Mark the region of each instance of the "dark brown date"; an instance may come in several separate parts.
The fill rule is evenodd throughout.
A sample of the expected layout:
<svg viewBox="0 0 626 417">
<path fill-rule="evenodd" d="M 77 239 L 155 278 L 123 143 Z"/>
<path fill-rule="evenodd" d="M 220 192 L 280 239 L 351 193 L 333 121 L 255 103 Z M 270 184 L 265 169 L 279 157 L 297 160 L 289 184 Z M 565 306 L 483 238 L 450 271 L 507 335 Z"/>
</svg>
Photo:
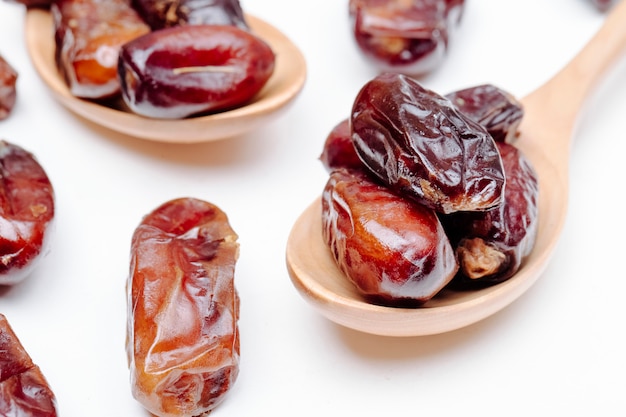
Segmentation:
<svg viewBox="0 0 626 417">
<path fill-rule="evenodd" d="M 422 305 L 438 293 L 454 276 L 458 268 L 453 249 L 435 212 L 430 209 L 399 196 L 382 186 L 372 182 L 362 172 L 337 169 L 331 172 L 322 195 L 322 231 L 324 239 L 340 269 L 369 301 L 389 306 L 415 306 Z"/>
<path fill-rule="evenodd" d="M 451 32 L 455 29 L 460 20 L 464 3 L 463 0 L 349 0 L 349 14 L 354 37 L 359 48 L 365 56 L 380 70 L 398 72 L 413 75 L 425 74 L 440 66 L 446 56 Z"/>
<path fill-rule="evenodd" d="M 524 260 L 531 252 L 535 242 L 538 224 L 538 182 L 536 174 L 531 164 L 517 148 L 510 144 L 501 142 L 497 144 L 502 157 L 507 182 L 502 203 L 496 208 L 480 213 L 459 212 L 446 216 L 441 216 L 444 227 L 455 246 L 460 265 L 459 275 L 453 281 L 454 286 L 472 288 L 495 284 L 509 279 L 518 271 Z"/>
<path fill-rule="evenodd" d="M 120 91 L 117 69 L 119 50 L 122 44 L 150 31 L 149 27 L 130 6 L 126 0 L 56 0 L 50 7 L 55 29 L 55 57 L 57 66 L 72 94 L 77 97 L 92 99 L 103 99 L 118 95 Z"/>
<path fill-rule="evenodd" d="M 16 92 L 16 85 L 18 77 L 17 71 L 0 55 L 0 120 L 6 119 L 10 114 L 15 104 L 17 95 Z"/>
<path fill-rule="evenodd" d="M 0 313 L 0 416 L 13 417 L 57 417 L 57 404 L 55 396 L 41 370 L 32 360 L 4 315 Z"/>
<path fill-rule="evenodd" d="M 319 158 L 325 169 L 329 172 L 338 168 L 345 168 L 361 170 L 366 170 L 365 166 L 358 156 L 351 138 L 351 131 L 349 123 L 349 119 L 344 119 L 333 128 L 327 137 L 324 144 L 322 152 Z"/>
<path fill-rule="evenodd" d="M 500 155 L 493 139 L 486 129 L 463 114 L 446 98 L 421 86 L 416 80 L 404 75 L 389 73 L 384 73 L 365 84 L 355 99 L 351 117 L 352 137 L 357 154 L 372 173 L 393 190 L 441 213 L 449 213 L 457 211 L 476 211 L 486 210 L 500 204 L 505 182 Z"/>
<path fill-rule="evenodd" d="M 447 94 L 446 97 L 463 113 L 471 119 L 483 126 L 491 135 L 495 141 L 502 142 L 512 142 L 518 135 L 518 128 L 524 115 L 524 111 L 521 103 L 513 96 L 509 93 L 491 84 L 485 84 L 460 90 Z"/>
<path fill-rule="evenodd" d="M 222 401 L 238 376 L 240 348 L 238 324 L 239 312 L 239 299 L 234 283 L 235 266 L 239 251 L 238 237 L 229 224 L 226 214 L 213 204 L 193 198 L 181 198 L 166 202 L 147 215 L 136 229 L 132 237 L 130 272 L 127 284 L 128 314 L 127 340 L 126 345 L 129 363 L 132 394 L 146 409 L 158 417 L 206 415 Z"/>
<path fill-rule="evenodd" d="M 194 25 L 201 24 L 224 25 L 233 25 L 245 29 L 249 29 L 242 9 L 239 0 L 132 0 L 132 5 L 144 20 L 150 25 L 153 30 L 163 29 L 162 28 L 189 24 Z"/>
<path fill-rule="evenodd" d="M 54 192 L 51 182 L 46 173 L 33 154 L 16 145 L 0 140 L 0 285 L 12 285 L 20 282 L 29 275 L 48 251 L 52 232 L 55 209 Z"/>
<path fill-rule="evenodd" d="M 203 25 L 189 25 L 173 27 L 151 32 L 124 45 L 120 53 L 119 70 L 124 101 L 133 112 L 147 117 L 170 119 L 177 119 L 199 114 L 226 110 L 241 106 L 250 101 L 264 86 L 274 71 L 275 57 L 269 45 L 251 33 L 233 26 Z"/>
</svg>

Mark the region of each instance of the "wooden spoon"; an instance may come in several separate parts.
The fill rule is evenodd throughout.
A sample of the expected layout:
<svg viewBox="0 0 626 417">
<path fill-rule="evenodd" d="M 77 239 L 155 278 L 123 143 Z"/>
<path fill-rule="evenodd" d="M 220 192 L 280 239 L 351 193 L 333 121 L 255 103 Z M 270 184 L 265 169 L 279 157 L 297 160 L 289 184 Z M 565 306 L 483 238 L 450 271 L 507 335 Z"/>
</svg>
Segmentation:
<svg viewBox="0 0 626 417">
<path fill-rule="evenodd" d="M 413 309 L 385 307 L 366 303 L 338 268 L 321 236 L 321 203 L 319 198 L 311 204 L 297 220 L 289 236 L 286 249 L 287 268 L 293 283 L 304 299 L 329 319 L 344 326 L 368 333 L 392 336 L 413 336 L 437 334 L 461 328 L 479 321 L 499 311 L 522 295 L 542 274 L 548 263 L 558 242 L 566 217 L 568 197 L 568 166 L 570 146 L 578 115 L 585 101 L 610 66 L 626 50 L 626 0 L 615 6 L 600 29 L 575 58 L 551 79 L 522 100 L 525 110 L 520 137 L 516 144 L 532 162 L 539 176 L 539 226 L 537 240 L 532 253 L 515 276 L 501 284 L 480 290 L 465 292 L 443 291 L 422 307 Z"/>
<path fill-rule="evenodd" d="M 52 17 L 48 11 L 34 8 L 27 11 L 25 22 L 25 38 L 29 54 L 37 72 L 59 102 L 78 115 L 97 124 L 118 132 L 144 139 L 163 142 L 182 143 L 196 143 L 231 138 L 260 128 L 281 115 L 302 89 L 306 78 L 306 64 L 303 54 L 286 36 L 269 24 L 253 16 L 248 15 L 247 19 L 252 31 L 271 46 L 276 56 L 275 72 L 252 102 L 244 106 L 233 110 L 205 116 L 176 120 L 151 119 L 134 114 L 126 109 L 121 102 L 107 106 L 73 96 L 57 70 L 54 57 L 55 47 Z"/>
</svg>

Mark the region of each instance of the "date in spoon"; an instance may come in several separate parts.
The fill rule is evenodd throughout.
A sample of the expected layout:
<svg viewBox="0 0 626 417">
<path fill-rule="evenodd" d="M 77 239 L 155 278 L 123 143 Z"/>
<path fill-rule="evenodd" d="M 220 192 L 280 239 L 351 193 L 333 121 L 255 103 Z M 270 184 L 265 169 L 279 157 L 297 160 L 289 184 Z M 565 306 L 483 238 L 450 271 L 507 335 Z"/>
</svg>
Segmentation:
<svg viewBox="0 0 626 417">
<path fill-rule="evenodd" d="M 455 330 L 475 323 L 496 313 L 514 301 L 533 285 L 546 268 L 557 245 L 566 218 L 568 197 L 569 152 L 578 116 L 586 101 L 609 68 L 626 48 L 626 0 L 616 4 L 600 29 L 578 54 L 560 71 L 543 85 L 521 100 L 526 111 L 516 144 L 533 163 L 539 176 L 539 226 L 537 240 L 532 253 L 514 277 L 498 285 L 475 291 L 462 292 L 444 291 L 422 307 L 413 309 L 385 307 L 366 303 L 338 269 L 321 235 L 321 203 L 319 197 L 302 213 L 292 228 L 286 247 L 286 263 L 292 282 L 303 298 L 328 319 L 344 326 L 368 333 L 389 336 L 416 336 L 437 334 Z"/>
</svg>

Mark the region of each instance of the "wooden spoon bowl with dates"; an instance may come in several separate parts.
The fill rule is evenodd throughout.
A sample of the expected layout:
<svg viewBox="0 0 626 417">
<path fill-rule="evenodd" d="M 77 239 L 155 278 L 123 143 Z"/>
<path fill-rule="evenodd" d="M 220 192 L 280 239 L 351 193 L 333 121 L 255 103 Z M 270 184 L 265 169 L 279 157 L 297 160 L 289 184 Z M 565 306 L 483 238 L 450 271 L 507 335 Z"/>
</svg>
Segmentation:
<svg viewBox="0 0 626 417">
<path fill-rule="evenodd" d="M 537 238 L 532 252 L 515 275 L 506 281 L 484 289 L 458 292 L 445 289 L 422 306 L 415 308 L 395 308 L 371 304 L 364 300 L 353 285 L 340 271 L 322 237 L 321 199 L 317 199 L 298 218 L 289 236 L 286 248 L 286 261 L 291 280 L 304 299 L 327 318 L 339 324 L 363 332 L 387 336 L 417 336 L 438 334 L 455 330 L 475 323 L 496 313 L 514 301 L 533 285 L 545 270 L 558 243 L 567 214 L 569 155 L 572 138 L 579 113 L 588 98 L 609 68 L 626 49 L 626 1 L 623 0 L 614 7 L 597 33 L 565 67 L 543 85 L 521 100 L 525 111 L 516 145 L 534 165 L 539 179 L 539 224 Z"/>
<path fill-rule="evenodd" d="M 137 115 L 125 108 L 121 100 L 105 105 L 76 97 L 72 95 L 57 69 L 54 57 L 55 46 L 52 17 L 47 10 L 31 8 L 27 11 L 25 23 L 25 38 L 30 57 L 39 75 L 57 100 L 71 111 L 85 119 L 111 130 L 139 138 L 159 142 L 182 143 L 197 143 L 232 138 L 255 130 L 278 118 L 288 107 L 303 88 L 306 78 L 306 64 L 303 54 L 283 33 L 263 20 L 249 15 L 247 17 L 251 30 L 271 46 L 277 58 L 274 72 L 263 88 L 251 102 L 241 107 L 227 111 L 208 115 L 175 120 L 167 119 L 153 119 Z"/>
</svg>

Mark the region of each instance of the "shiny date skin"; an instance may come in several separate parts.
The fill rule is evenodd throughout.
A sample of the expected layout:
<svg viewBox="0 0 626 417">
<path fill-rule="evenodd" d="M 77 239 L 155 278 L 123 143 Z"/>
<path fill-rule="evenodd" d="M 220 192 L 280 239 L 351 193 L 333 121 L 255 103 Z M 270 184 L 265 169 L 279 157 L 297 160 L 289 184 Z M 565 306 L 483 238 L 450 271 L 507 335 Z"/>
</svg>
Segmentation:
<svg viewBox="0 0 626 417">
<path fill-rule="evenodd" d="M 6 119 L 11 113 L 17 99 L 16 85 L 18 77 L 18 73 L 9 63 L 9 62 L 0 55 L 0 120 Z"/>
<path fill-rule="evenodd" d="M 132 236 L 130 271 L 127 283 L 128 321 L 126 346 L 131 378 L 131 390 L 135 399 L 154 415 L 161 417 L 181 417 L 205 415 L 221 403 L 236 380 L 239 370 L 240 345 L 238 324 L 239 312 L 239 299 L 234 283 L 235 266 L 239 252 L 238 237 L 229 224 L 226 214 L 213 204 L 195 198 L 180 198 L 166 202 L 144 217 Z"/>
<path fill-rule="evenodd" d="M 442 222 L 455 247 L 460 265 L 459 273 L 451 285 L 459 288 L 476 288 L 495 284 L 511 278 L 519 269 L 526 257 L 530 254 L 535 243 L 538 225 L 538 181 L 535 171 L 528 159 L 514 146 L 508 143 L 498 142 L 498 148 L 501 153 L 507 181 L 503 201 L 498 207 L 481 213 L 455 213 L 448 216 L 441 216 Z"/>
<path fill-rule="evenodd" d="M 191 24 L 190 25 L 206 24 L 215 25 L 233 25 L 243 29 L 249 29 L 239 0 L 132 0 L 132 5 L 139 14 L 150 26 L 154 30 L 162 29 L 168 27 Z"/>
<path fill-rule="evenodd" d="M 372 182 L 364 173 L 340 168 L 331 172 L 322 195 L 322 234 L 339 268 L 368 301 L 382 305 L 411 307 L 423 305 L 450 282 L 458 268 L 453 249 L 435 212 L 430 209 L 398 196 L 385 187 Z"/>
<path fill-rule="evenodd" d="M 130 109 L 137 114 L 152 118 L 177 119 L 235 108 L 246 104 L 262 89 L 274 71 L 275 57 L 271 47 L 258 37 L 249 32 L 233 26 L 203 25 L 189 25 L 161 29 L 131 41 L 122 47 L 119 62 L 119 72 L 122 88 L 122 96 Z"/>
<path fill-rule="evenodd" d="M 359 49 L 379 70 L 397 72 L 412 75 L 420 75 L 432 71 L 441 65 L 447 53 L 450 36 L 460 21 L 464 4 L 462 0 L 349 0 L 349 14 L 354 38 Z"/>
<path fill-rule="evenodd" d="M 46 173 L 33 154 L 14 144 L 0 140 L 0 285 L 14 285 L 25 279 L 39 263 L 49 250 L 55 211 L 55 199 L 53 186 Z"/>
<path fill-rule="evenodd" d="M 0 313 L 0 416 L 15 417 L 57 417 L 57 403 L 56 398 L 41 370 L 32 360 L 5 316 Z"/>
<path fill-rule="evenodd" d="M 345 119 L 335 125 L 326 138 L 322 152 L 319 158 L 325 169 L 329 172 L 338 168 L 346 168 L 366 171 L 365 166 L 358 156 L 351 139 L 351 131 L 349 123 L 349 119 Z"/>
<path fill-rule="evenodd" d="M 55 42 L 55 56 L 56 64 L 72 95 L 88 99 L 105 99 L 119 95 L 120 85 L 117 72 L 118 56 L 120 47 L 127 42 L 150 31 L 149 27 L 130 6 L 126 0 L 56 0 L 51 5 L 50 10 L 53 17 Z"/>
<path fill-rule="evenodd" d="M 354 101 L 351 117 L 352 137 L 355 148 L 360 158 L 372 173 L 398 194 L 414 200 L 441 213 L 449 213 L 457 211 L 482 211 L 496 206 L 500 203 L 504 189 L 505 181 L 501 158 L 493 139 L 486 129 L 463 114 L 446 98 L 420 85 L 415 79 L 401 74 L 383 73 L 364 85 Z"/>
<path fill-rule="evenodd" d="M 491 84 L 484 84 L 452 92 L 445 96 L 463 113 L 471 119 L 486 128 L 496 142 L 512 142 L 518 137 L 518 129 L 524 114 L 524 110 L 522 104 L 511 94 Z"/>
</svg>

